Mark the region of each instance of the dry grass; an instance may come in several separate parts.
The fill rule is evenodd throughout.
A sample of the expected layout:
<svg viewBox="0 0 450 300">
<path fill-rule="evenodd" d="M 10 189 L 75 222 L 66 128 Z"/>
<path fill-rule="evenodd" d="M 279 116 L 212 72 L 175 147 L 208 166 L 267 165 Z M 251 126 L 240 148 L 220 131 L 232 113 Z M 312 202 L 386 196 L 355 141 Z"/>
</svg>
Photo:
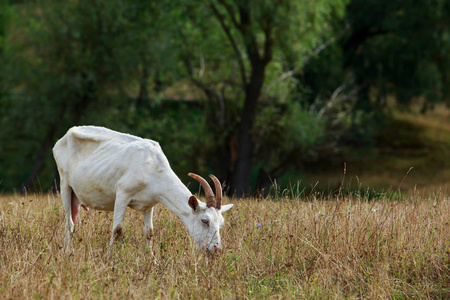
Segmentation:
<svg viewBox="0 0 450 300">
<path fill-rule="evenodd" d="M 450 201 L 444 194 L 435 193 L 428 195 L 413 195 L 401 201 L 390 201 L 386 198 L 374 202 L 355 195 L 344 199 L 329 195 L 324 199 L 299 199 L 255 200 L 233 201 L 237 204 L 226 216 L 226 226 L 222 229 L 223 243 L 226 248 L 220 256 L 212 260 L 196 251 L 186 230 L 176 216 L 164 207 L 158 206 L 155 212 L 154 261 L 145 245 L 143 234 L 143 219 L 140 213 L 130 210 L 126 213 L 122 238 L 115 247 L 112 257 L 108 260 L 103 259 L 110 235 L 112 214 L 94 211 L 80 213 L 75 234 L 75 254 L 67 257 L 61 249 L 64 232 L 63 208 L 58 197 L 52 195 L 0 196 L 0 293 L 4 299 L 43 298 L 47 299 L 128 298 L 258 299 L 265 298 L 397 298 L 450 298 Z"/>
</svg>

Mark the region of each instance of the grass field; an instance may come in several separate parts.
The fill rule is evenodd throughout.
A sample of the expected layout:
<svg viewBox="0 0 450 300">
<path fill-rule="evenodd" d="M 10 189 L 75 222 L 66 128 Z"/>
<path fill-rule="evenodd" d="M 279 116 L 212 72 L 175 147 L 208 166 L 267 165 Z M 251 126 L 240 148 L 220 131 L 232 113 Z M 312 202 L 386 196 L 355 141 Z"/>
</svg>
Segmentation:
<svg viewBox="0 0 450 300">
<path fill-rule="evenodd" d="M 110 236 L 112 213 L 92 211 L 80 213 L 74 235 L 75 254 L 68 256 L 61 250 L 64 233 L 63 207 L 57 195 L 0 196 L 0 293 L 2 299 L 81 299 L 98 298 L 231 299 L 270 299 L 318 298 L 322 299 L 363 298 L 367 299 L 388 298 L 402 299 L 413 298 L 450 299 L 450 201 L 445 192 L 429 192 L 425 194 L 413 193 L 395 201 L 386 196 L 370 201 L 357 194 L 344 197 L 339 195 L 298 197 L 291 198 L 234 200 L 235 206 L 225 216 L 226 224 L 222 230 L 224 251 L 214 259 L 197 252 L 186 229 L 173 213 L 161 205 L 155 209 L 155 234 L 153 244 L 154 258 L 145 246 L 142 214 L 129 209 L 125 216 L 123 233 L 109 260 L 103 259 Z"/>
</svg>

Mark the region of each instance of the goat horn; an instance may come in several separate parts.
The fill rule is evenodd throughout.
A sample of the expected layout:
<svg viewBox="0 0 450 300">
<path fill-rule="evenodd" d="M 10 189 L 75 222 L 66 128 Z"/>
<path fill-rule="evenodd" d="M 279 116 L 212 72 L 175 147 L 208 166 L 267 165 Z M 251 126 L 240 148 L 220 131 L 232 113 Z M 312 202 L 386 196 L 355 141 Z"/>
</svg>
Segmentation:
<svg viewBox="0 0 450 300">
<path fill-rule="evenodd" d="M 187 175 L 198 181 L 201 185 L 202 186 L 205 193 L 206 199 L 206 204 L 208 208 L 213 207 L 214 207 L 215 203 L 215 197 L 213 192 L 210 186 L 206 180 L 200 176 L 196 174 L 192 173 L 190 173 Z"/>
<path fill-rule="evenodd" d="M 220 182 L 217 177 L 216 177 L 212 174 L 209 175 L 209 176 L 213 181 L 215 185 L 216 199 L 216 209 L 219 210 L 221 209 L 222 195 L 222 187 Z"/>
</svg>

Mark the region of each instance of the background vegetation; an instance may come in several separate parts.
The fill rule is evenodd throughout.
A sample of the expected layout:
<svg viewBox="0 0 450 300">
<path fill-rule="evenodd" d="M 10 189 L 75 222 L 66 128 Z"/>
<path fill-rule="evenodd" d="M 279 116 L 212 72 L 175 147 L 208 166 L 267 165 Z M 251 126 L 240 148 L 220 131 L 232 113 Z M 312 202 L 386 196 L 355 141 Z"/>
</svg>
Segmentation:
<svg viewBox="0 0 450 300">
<path fill-rule="evenodd" d="M 300 179 L 304 187 L 337 190 L 343 170 L 355 178 L 356 187 L 372 183 L 375 188 L 404 187 L 446 183 L 449 177 L 447 157 L 450 147 L 447 103 L 449 99 L 450 41 L 449 28 L 450 0 L 436 0 L 423 2 L 350 0 L 276 1 L 203 0 L 199 2 L 95 0 L 88 5 L 78 1 L 0 1 L 0 190 L 8 192 L 25 188 L 46 191 L 52 187 L 57 174 L 50 150 L 55 142 L 73 125 L 90 124 L 101 125 L 160 141 L 176 173 L 185 181 L 187 172 L 214 173 L 226 183 L 229 193 L 240 196 L 257 192 L 267 194 L 266 187 L 275 181 L 284 187 Z"/>
</svg>

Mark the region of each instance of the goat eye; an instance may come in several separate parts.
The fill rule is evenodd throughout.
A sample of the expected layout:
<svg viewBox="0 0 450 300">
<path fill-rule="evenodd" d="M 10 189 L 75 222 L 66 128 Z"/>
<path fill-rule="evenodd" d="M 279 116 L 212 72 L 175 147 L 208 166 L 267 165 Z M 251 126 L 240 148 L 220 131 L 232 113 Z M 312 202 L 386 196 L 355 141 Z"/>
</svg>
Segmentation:
<svg viewBox="0 0 450 300">
<path fill-rule="evenodd" d="M 209 220 L 205 219 L 200 220 L 203 221 L 201 222 L 207 226 L 209 226 Z"/>
</svg>

